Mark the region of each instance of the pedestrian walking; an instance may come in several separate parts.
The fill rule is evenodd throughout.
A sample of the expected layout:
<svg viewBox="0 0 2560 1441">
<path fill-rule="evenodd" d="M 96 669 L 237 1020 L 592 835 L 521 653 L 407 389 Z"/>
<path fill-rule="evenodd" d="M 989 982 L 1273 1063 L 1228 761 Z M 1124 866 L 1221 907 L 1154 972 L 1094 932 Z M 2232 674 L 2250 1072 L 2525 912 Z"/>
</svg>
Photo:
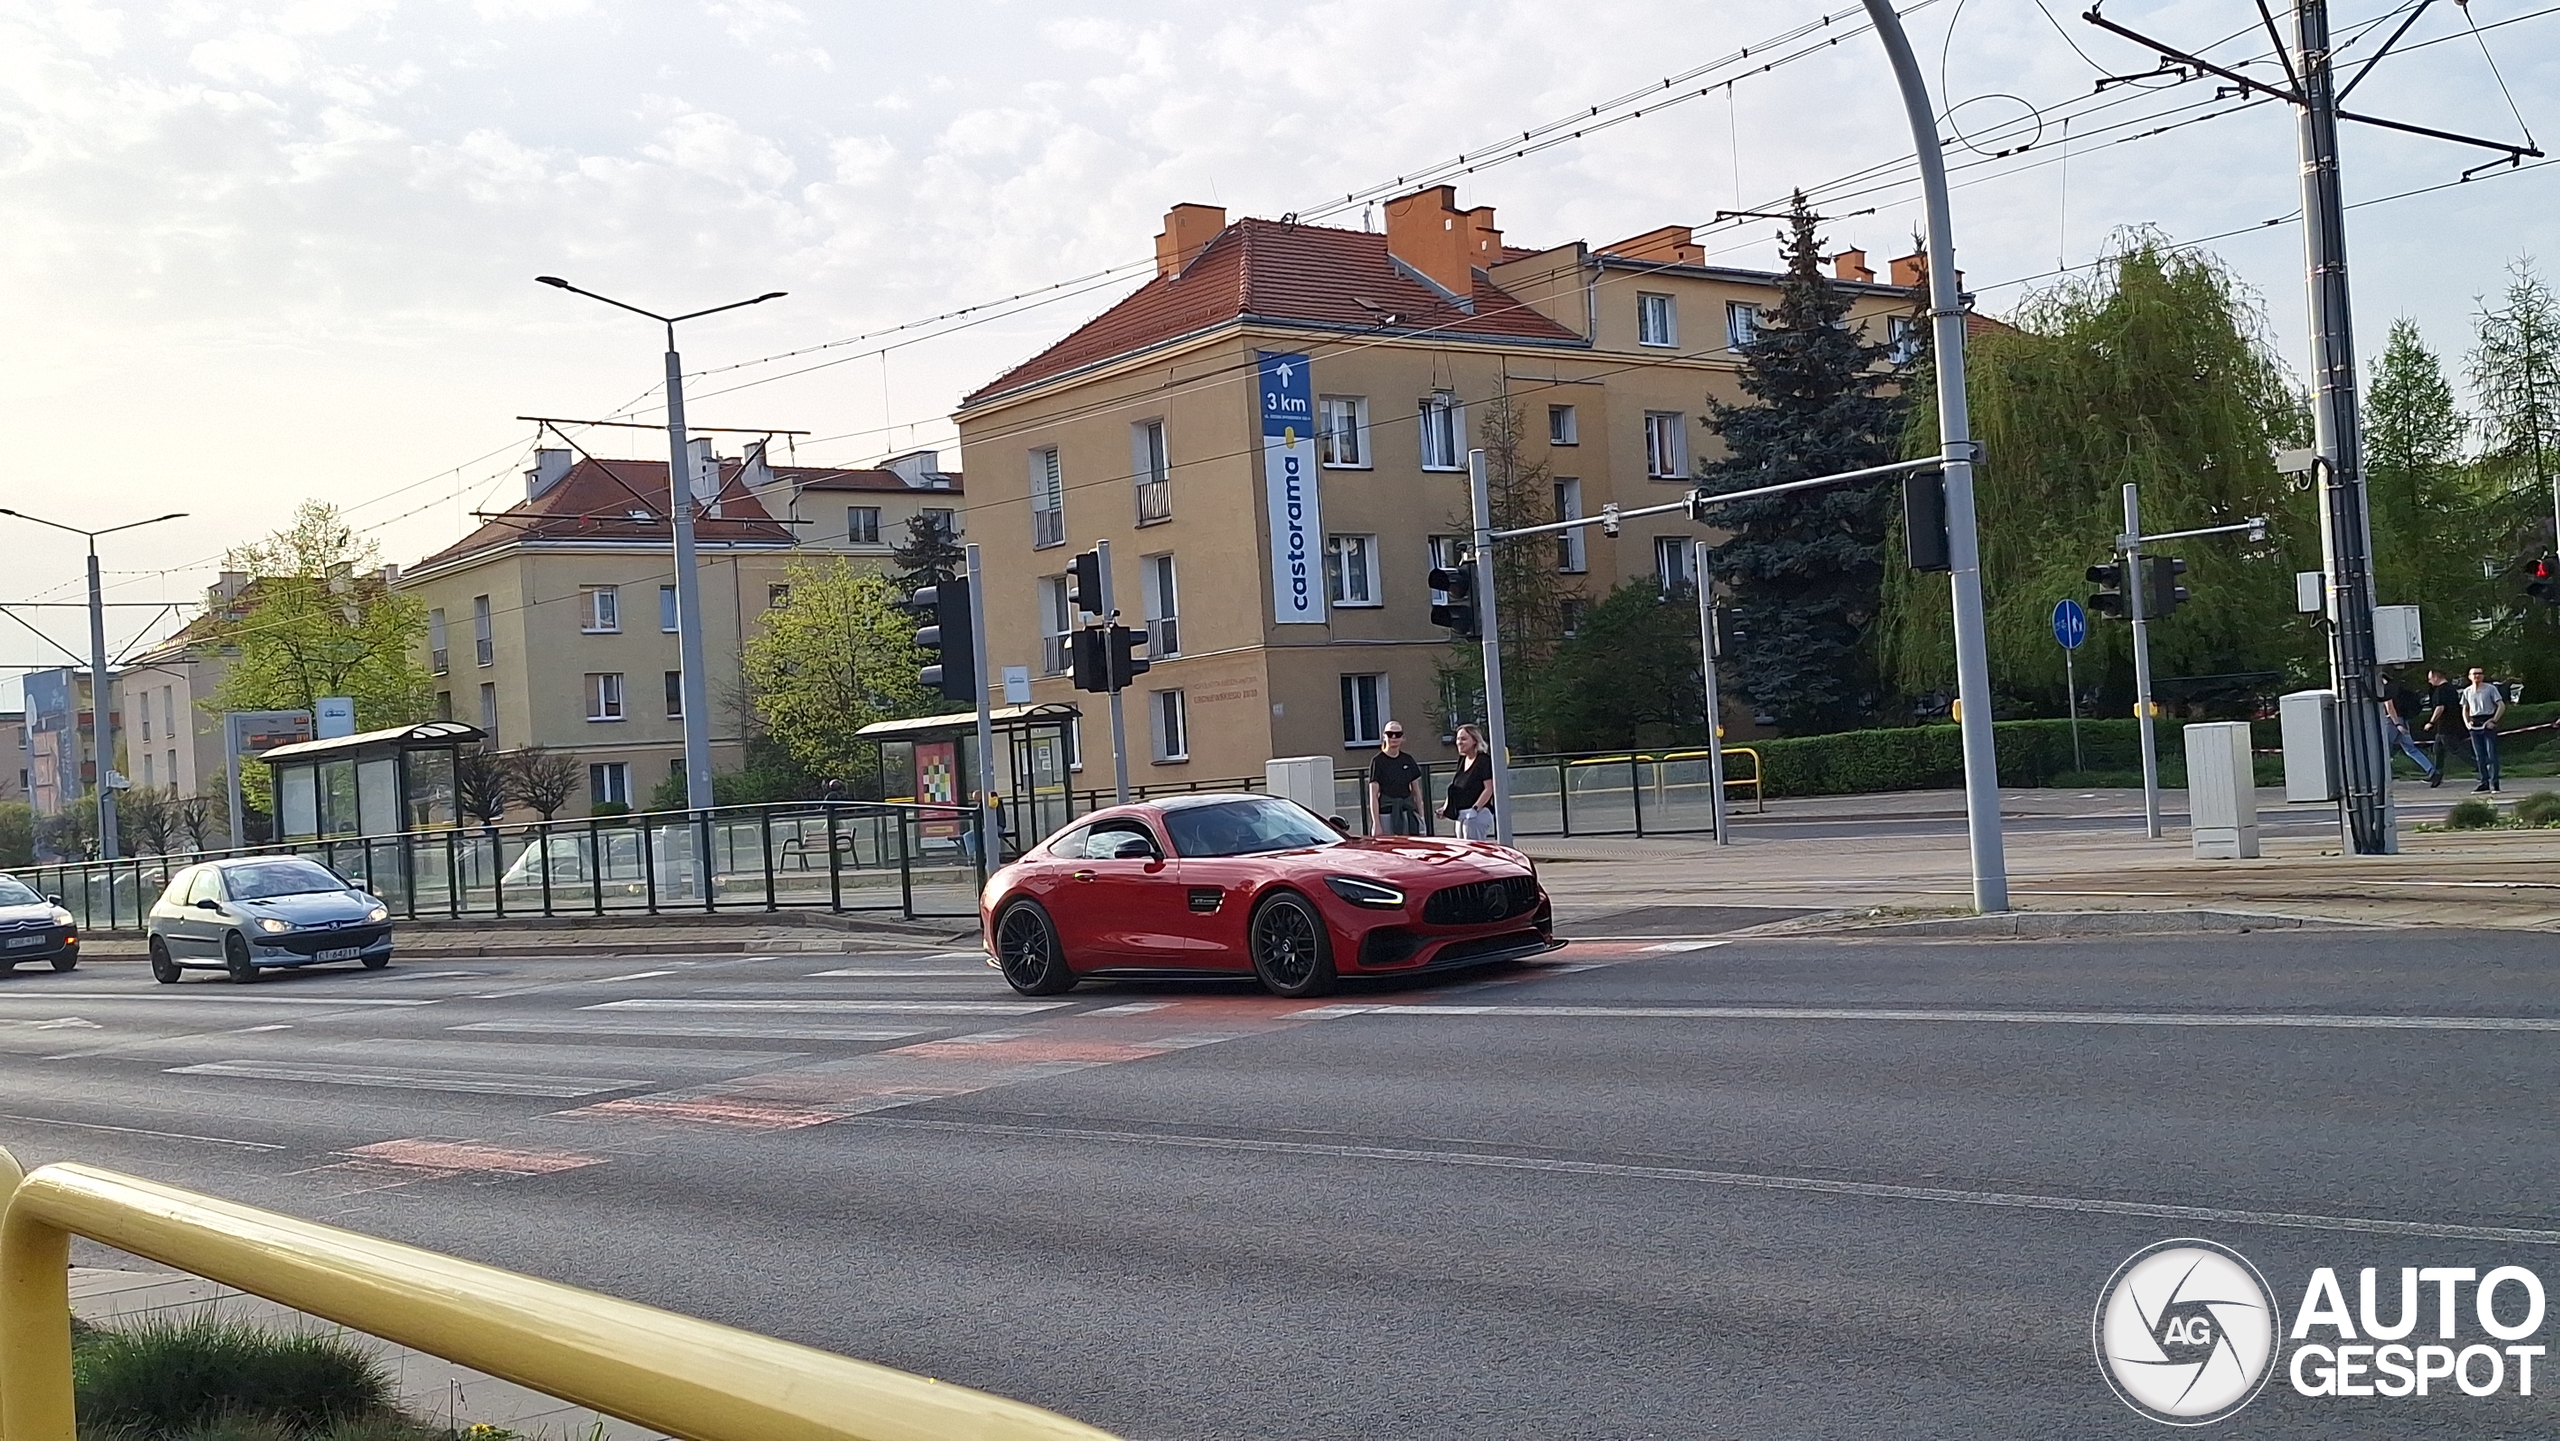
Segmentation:
<svg viewBox="0 0 2560 1441">
<path fill-rule="evenodd" d="M 2426 674 L 2429 688 L 2422 703 L 2423 723 L 2429 737 L 2432 760 L 2439 776 L 2447 769 L 2449 752 L 2458 737 L 2467 745 L 2467 731 L 2462 722 L 2460 690 L 2443 670 L 2431 668 Z"/>
<path fill-rule="evenodd" d="M 2498 745 L 2498 728 L 2507 707 L 2504 689 L 2489 680 L 2484 668 L 2474 667 L 2468 671 L 2469 683 L 2460 692 L 2462 714 L 2468 731 L 2479 781 L 2474 791 L 2495 793 L 2501 790 Z"/>
<path fill-rule="evenodd" d="M 2385 718 L 2400 749 L 2418 764 L 2429 787 L 2441 786 L 2442 777 L 2441 768 L 2417 742 L 2411 732 L 2409 718 L 2421 703 L 2421 698 L 2408 686 L 2395 682 L 2385 685 L 2382 702 Z"/>
<path fill-rule="evenodd" d="M 1383 835 L 1428 835 L 1430 831 L 1422 799 L 1423 768 L 1419 762 L 1402 752 L 1404 730 L 1400 722 L 1389 720 L 1381 733 L 1383 747 L 1370 766 L 1371 814 L 1377 818 L 1376 833 Z"/>
<path fill-rule="evenodd" d="M 1461 759 L 1447 786 L 1442 815 L 1454 823 L 1458 837 L 1473 841 L 1492 840 L 1495 834 L 1494 783 L 1490 756 L 1482 733 L 1473 723 L 1459 726 L 1455 740 Z"/>
</svg>

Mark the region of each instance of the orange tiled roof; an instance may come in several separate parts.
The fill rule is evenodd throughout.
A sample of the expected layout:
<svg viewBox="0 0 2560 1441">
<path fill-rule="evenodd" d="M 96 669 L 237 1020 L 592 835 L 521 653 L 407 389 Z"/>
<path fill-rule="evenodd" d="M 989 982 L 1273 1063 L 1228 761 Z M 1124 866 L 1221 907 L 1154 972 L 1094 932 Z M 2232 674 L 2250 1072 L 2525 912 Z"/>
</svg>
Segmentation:
<svg viewBox="0 0 2560 1441">
<path fill-rule="evenodd" d="M 416 563 L 418 569 L 512 542 L 670 541 L 668 464 L 663 461 L 582 459 L 550 490 L 496 514 L 462 540 Z M 696 539 L 704 543 L 789 544 L 791 536 L 739 482 L 740 462 L 722 459 L 718 518 L 698 513 L 694 524 Z"/>
</svg>

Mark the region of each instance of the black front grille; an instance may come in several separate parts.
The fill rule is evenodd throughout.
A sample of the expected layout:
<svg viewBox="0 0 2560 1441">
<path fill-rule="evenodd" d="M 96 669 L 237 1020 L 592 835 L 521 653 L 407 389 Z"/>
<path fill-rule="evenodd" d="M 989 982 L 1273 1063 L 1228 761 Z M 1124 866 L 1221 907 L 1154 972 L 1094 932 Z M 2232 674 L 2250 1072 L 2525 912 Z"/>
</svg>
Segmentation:
<svg viewBox="0 0 2560 1441">
<path fill-rule="evenodd" d="M 358 924 L 322 930 L 304 930 L 266 939 L 264 943 L 305 955 L 312 955 L 322 951 L 354 947 L 369 947 L 388 937 L 391 927 L 386 923 Z"/>
<path fill-rule="evenodd" d="M 1522 876 L 1457 885 L 1440 890 L 1429 896 L 1423 912 L 1426 923 L 1442 925 L 1494 924 L 1531 911 L 1539 902 L 1539 887 L 1534 877 Z"/>
</svg>

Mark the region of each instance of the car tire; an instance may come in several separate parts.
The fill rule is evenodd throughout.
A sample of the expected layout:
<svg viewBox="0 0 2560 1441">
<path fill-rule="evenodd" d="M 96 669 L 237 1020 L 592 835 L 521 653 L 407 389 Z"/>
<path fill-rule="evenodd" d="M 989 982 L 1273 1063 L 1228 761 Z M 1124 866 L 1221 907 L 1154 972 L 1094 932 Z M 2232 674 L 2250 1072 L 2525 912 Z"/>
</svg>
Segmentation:
<svg viewBox="0 0 2560 1441">
<path fill-rule="evenodd" d="M 1249 925 L 1248 940 L 1256 976 L 1268 991 L 1285 998 L 1317 997 L 1331 992 L 1337 979 L 1327 925 L 1313 904 L 1296 892 L 1284 891 L 1271 895 L 1257 908 Z"/>
<path fill-rule="evenodd" d="M 226 935 L 224 946 L 225 969 L 234 984 L 250 984 L 259 980 L 259 972 L 252 958 L 246 941 L 238 932 Z"/>
<path fill-rule="evenodd" d="M 60 954 L 52 958 L 50 963 L 53 970 L 58 973 L 70 972 L 76 968 L 79 959 L 76 952 Z"/>
<path fill-rule="evenodd" d="M 149 955 L 151 975 L 156 982 L 163 985 L 175 985 L 181 978 L 181 969 L 172 957 L 164 940 L 156 936 L 149 941 Z"/>
<path fill-rule="evenodd" d="M 365 969 L 378 970 L 388 967 L 391 961 L 391 953 L 386 951 L 378 955 L 367 955 L 362 958 L 362 964 Z"/>
<path fill-rule="evenodd" d="M 999 913 L 994 929 L 998 965 L 1011 988 L 1026 996 L 1058 995 L 1072 988 L 1078 979 L 1069 965 L 1051 919 L 1040 905 L 1030 900 L 1016 900 Z"/>
</svg>

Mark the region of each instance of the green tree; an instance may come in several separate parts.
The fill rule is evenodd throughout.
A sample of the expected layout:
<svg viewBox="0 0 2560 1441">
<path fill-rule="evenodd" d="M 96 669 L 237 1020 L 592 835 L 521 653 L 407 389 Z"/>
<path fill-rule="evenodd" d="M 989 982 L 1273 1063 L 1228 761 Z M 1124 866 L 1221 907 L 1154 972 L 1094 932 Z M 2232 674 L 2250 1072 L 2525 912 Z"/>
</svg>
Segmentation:
<svg viewBox="0 0 2560 1441">
<path fill-rule="evenodd" d="M 2189 563 L 2190 602 L 2150 632 L 2160 695 L 2176 699 L 2179 679 L 2277 675 L 2276 682 L 2224 679 L 2222 685 L 2264 689 L 2326 675 L 2319 636 L 2293 613 L 2292 571 L 2319 568 L 2312 497 L 2288 491 L 2272 465 L 2271 448 L 2300 436 L 2303 405 L 2265 341 L 2252 300 L 2216 259 L 2139 232 L 2123 235 L 2097 271 L 2028 297 L 2006 328 L 1968 343 L 1970 421 L 1984 458 L 1973 471 L 1992 678 L 2000 704 L 2058 716 L 2064 709 L 2064 657 L 2048 629 L 2054 603 L 2090 593 L 2084 569 L 2107 559 L 2122 524 L 2121 485 L 2138 483 L 2146 528 L 2199 528 L 2269 514 L 2275 531 L 2262 546 L 2222 537 L 2171 548 Z M 1887 678 L 1907 694 L 1955 689 L 1947 579 L 1888 567 L 1882 636 Z M 2077 657 L 2080 684 L 2131 703 L 2129 628 L 2101 623 Z M 1936 454 L 1938 428 L 1927 376 L 1916 376 L 1905 453 Z"/>
<path fill-rule="evenodd" d="M 2395 323 L 2373 371 L 2363 412 L 2365 464 L 2379 597 L 2385 603 L 2419 603 L 2432 646 L 2452 674 L 2462 672 L 2480 620 L 2502 618 L 2513 610 L 2512 588 L 2504 572 L 2517 547 L 2517 505 L 2485 466 L 2465 460 L 2462 444 L 2471 426 L 2458 409 L 2437 355 L 2426 347 L 2415 322 L 2404 318 Z"/>
<path fill-rule="evenodd" d="M 1879 608 L 1884 552 L 1899 487 L 1874 482 L 1723 505 L 1712 515 L 1733 534 L 1716 552 L 1717 578 L 1728 586 L 1745 635 L 1731 659 L 1739 692 L 1789 731 L 1839 730 L 1867 722 L 1881 703 L 1869 631 Z M 1902 405 L 1886 348 L 1844 323 L 1851 303 L 1825 272 L 1816 219 L 1799 193 L 1793 201 L 1779 301 L 1761 313 L 1757 337 L 1743 347 L 1743 388 L 1754 403 L 1738 406 L 1709 401 L 1706 422 L 1725 440 L 1727 457 L 1700 467 L 1702 483 L 1711 492 L 1733 491 L 1888 463 L 1899 448 Z"/>
<path fill-rule="evenodd" d="M 2485 513 L 2479 562 L 2497 572 L 2476 616 L 2471 658 L 2501 676 L 2525 678 L 2532 693 L 2547 693 L 2560 682 L 2560 609 L 2529 604 L 2522 595 L 2521 564 L 2560 545 L 2560 412 L 2560 301 L 2524 259 L 2512 264 L 2502 307 L 2481 306 L 2468 370 L 2480 407 L 2481 454 L 2478 502 Z"/>
<path fill-rule="evenodd" d="M 965 567 L 965 549 L 942 516 L 921 511 L 907 520 L 907 538 L 890 552 L 898 567 L 897 583 L 907 595 L 920 588 L 945 584 L 961 575 Z"/>
<path fill-rule="evenodd" d="M 252 576 L 238 609 L 217 619 L 210 638 L 236 656 L 211 698 L 213 710 L 312 709 L 320 697 L 344 695 L 354 699 L 359 730 L 423 721 L 432 705 L 432 677 L 416 654 L 425 632 L 425 609 L 414 597 L 392 590 L 382 578 L 379 544 L 357 535 L 330 503 L 306 500 L 287 529 L 227 553 L 225 566 Z"/>
<path fill-rule="evenodd" d="M 769 611 L 743 651 L 743 673 L 758 719 L 789 756 L 815 774 L 850 775 L 867 771 L 868 744 L 855 740 L 856 731 L 879 720 L 934 712 L 941 704 L 915 680 L 923 656 L 911 640 L 919 622 L 903 605 L 899 585 L 878 574 L 857 570 L 839 557 L 824 564 L 796 563 L 789 569 L 790 603 Z"/>
<path fill-rule="evenodd" d="M 1644 576 L 1619 586 L 1582 616 L 1575 635 L 1561 643 L 1536 679 L 1564 750 L 1618 750 L 1704 739 L 1706 732 L 1698 618 L 1694 591 L 1666 598 L 1653 578 Z"/>
<path fill-rule="evenodd" d="M 1546 705 L 1546 688 L 1538 682 L 1540 672 L 1563 638 L 1566 609 L 1582 592 L 1560 571 L 1555 541 L 1523 540 L 1497 545 L 1494 551 L 1495 601 L 1506 688 L 1506 740 L 1516 754 L 1553 748 L 1559 734 Z M 1484 409 L 1478 434 L 1486 454 L 1489 517 L 1496 531 L 1558 521 L 1552 473 L 1546 460 L 1531 457 L 1526 440 L 1525 410 L 1504 389 Z M 1457 639 L 1436 666 L 1440 692 L 1433 714 L 1444 732 L 1484 716 L 1482 655 L 1479 642 Z M 1472 533 L 1471 503 L 1449 515 L 1448 525 L 1453 532 Z"/>
<path fill-rule="evenodd" d="M 19 801 L 0 802 L 0 869 L 32 864 L 35 857 L 36 818 L 29 803 Z"/>
</svg>

